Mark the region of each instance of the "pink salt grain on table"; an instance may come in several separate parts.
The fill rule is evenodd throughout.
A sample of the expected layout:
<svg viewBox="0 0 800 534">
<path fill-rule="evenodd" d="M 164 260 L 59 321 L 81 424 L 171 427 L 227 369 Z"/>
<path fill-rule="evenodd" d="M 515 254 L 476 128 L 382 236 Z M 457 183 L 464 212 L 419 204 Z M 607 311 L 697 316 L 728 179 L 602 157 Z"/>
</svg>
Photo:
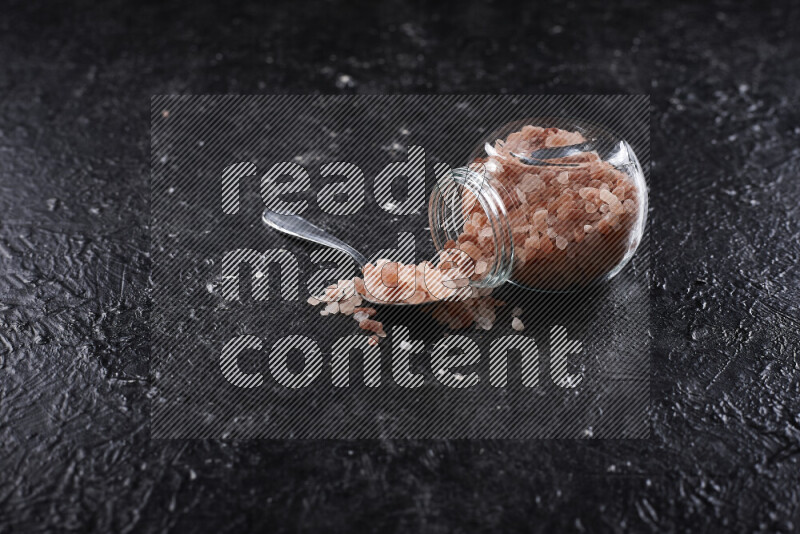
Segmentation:
<svg viewBox="0 0 800 534">
<path fill-rule="evenodd" d="M 477 329 L 490 330 L 497 319 L 497 309 L 506 303 L 490 296 L 492 289 L 488 288 L 477 289 L 473 287 L 469 287 L 465 297 L 458 300 L 438 300 L 432 295 L 428 293 L 422 310 L 430 314 L 435 320 L 451 329 L 463 329 L 474 325 Z M 339 312 L 346 315 L 351 313 L 361 329 L 373 333 L 367 340 L 370 345 L 376 345 L 381 338 L 386 336 L 383 324 L 371 318 L 377 314 L 376 308 L 359 306 L 351 309 L 345 302 L 337 302 Z M 318 304 L 325 301 L 321 298 L 311 298 L 308 302 Z M 327 293 L 341 296 L 342 292 L 328 288 Z M 515 308 L 513 312 L 515 316 L 522 313 L 521 309 Z M 348 298 L 353 299 L 363 298 L 360 293 Z M 398 272 L 402 272 L 403 266 L 398 266 Z"/>
</svg>

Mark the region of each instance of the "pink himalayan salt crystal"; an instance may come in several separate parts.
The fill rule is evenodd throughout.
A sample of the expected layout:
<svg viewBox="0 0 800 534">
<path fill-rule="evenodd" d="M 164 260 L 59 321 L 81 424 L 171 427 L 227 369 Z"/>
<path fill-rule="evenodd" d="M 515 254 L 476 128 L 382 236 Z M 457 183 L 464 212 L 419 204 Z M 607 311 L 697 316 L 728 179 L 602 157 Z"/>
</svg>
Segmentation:
<svg viewBox="0 0 800 534">
<path fill-rule="evenodd" d="M 536 231 L 543 232 L 547 228 L 547 224 L 548 212 L 546 209 L 541 209 L 534 212 L 531 218 L 531 229 Z"/>
<path fill-rule="evenodd" d="M 366 313 L 362 312 L 355 312 L 352 317 L 355 321 L 359 323 L 364 320 L 368 319 L 369 317 Z"/>
<path fill-rule="evenodd" d="M 356 306 L 354 301 L 352 299 L 348 299 L 342 301 L 339 305 L 339 312 L 345 315 L 349 315 L 353 313 Z"/>
<path fill-rule="evenodd" d="M 523 177 L 519 185 L 518 184 L 518 189 L 524 193 L 532 192 L 541 188 L 545 185 L 542 179 L 538 175 L 532 174 L 527 174 L 523 176 Z"/>
<path fill-rule="evenodd" d="M 493 158 L 492 157 L 485 165 L 486 170 L 491 174 L 497 174 L 501 173 L 505 170 L 503 166 L 500 162 Z"/>
<path fill-rule="evenodd" d="M 547 137 L 545 141 L 545 147 L 549 147 L 564 146 L 578 144 L 585 142 L 583 135 L 578 132 L 570 132 L 562 130 L 558 130 L 557 132 Z"/>
<path fill-rule="evenodd" d="M 520 203 L 527 206 L 527 202 L 526 193 L 521 190 L 519 186 L 515 188 L 515 193 Z M 465 226 L 465 233 L 473 233 L 466 230 L 466 223 Z"/>
<path fill-rule="evenodd" d="M 523 322 L 517 317 L 513 317 L 512 322 L 512 328 L 516 331 L 521 331 L 525 329 Z"/>
<path fill-rule="evenodd" d="M 460 249 L 470 256 L 474 260 L 476 260 L 483 256 L 481 249 L 476 245 L 469 241 L 465 241 L 465 242 L 461 244 Z M 491 231 L 490 227 L 489 229 L 490 233 Z M 480 231 L 483 232 L 485 229 Z"/>
<path fill-rule="evenodd" d="M 538 233 L 533 233 L 525 240 L 524 244 L 524 248 L 528 251 L 539 249 L 540 245 L 540 241 Z"/>
<path fill-rule="evenodd" d="M 368 344 L 371 346 L 376 346 L 379 342 L 379 338 L 377 335 L 373 335 L 368 338 Z"/>
<path fill-rule="evenodd" d="M 592 187 L 583 187 L 578 190 L 580 197 L 587 200 L 591 201 L 595 201 L 599 196 L 600 190 L 596 188 Z"/>
<path fill-rule="evenodd" d="M 477 315 L 475 321 L 476 327 L 485 330 L 490 330 L 493 325 L 493 321 L 487 317 L 482 315 Z"/>
<path fill-rule="evenodd" d="M 616 214 L 608 213 L 602 218 L 600 220 L 597 225 L 597 230 L 602 234 L 606 234 L 610 232 L 612 228 L 617 226 L 619 223 L 619 218 Z"/>
<path fill-rule="evenodd" d="M 361 329 L 373 332 L 380 338 L 386 337 L 386 334 L 383 328 L 383 324 L 381 322 L 370 319 L 366 319 L 359 322 L 359 326 Z"/>
<path fill-rule="evenodd" d="M 601 189 L 599 195 L 602 201 L 608 203 L 608 204 L 611 211 L 616 214 L 623 214 L 625 210 L 624 209 L 621 202 L 619 200 L 613 193 L 604 189 Z"/>
</svg>

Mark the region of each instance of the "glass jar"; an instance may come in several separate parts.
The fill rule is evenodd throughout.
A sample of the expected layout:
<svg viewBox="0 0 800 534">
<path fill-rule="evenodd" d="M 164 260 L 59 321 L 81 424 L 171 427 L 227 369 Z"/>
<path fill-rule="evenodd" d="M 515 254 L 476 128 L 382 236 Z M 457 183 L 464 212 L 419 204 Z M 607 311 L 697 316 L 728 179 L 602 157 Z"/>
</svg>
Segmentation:
<svg viewBox="0 0 800 534">
<path fill-rule="evenodd" d="M 598 126 L 567 119 L 521 119 L 492 133 L 484 144 L 473 153 L 467 166 L 452 170 L 439 180 L 429 199 L 429 219 L 432 237 L 438 251 L 457 248 L 475 260 L 471 284 L 476 287 L 496 287 L 508 281 L 530 289 L 559 291 L 575 289 L 612 277 L 620 271 L 633 255 L 642 238 L 647 212 L 647 190 L 641 166 L 629 143 Z"/>
</svg>

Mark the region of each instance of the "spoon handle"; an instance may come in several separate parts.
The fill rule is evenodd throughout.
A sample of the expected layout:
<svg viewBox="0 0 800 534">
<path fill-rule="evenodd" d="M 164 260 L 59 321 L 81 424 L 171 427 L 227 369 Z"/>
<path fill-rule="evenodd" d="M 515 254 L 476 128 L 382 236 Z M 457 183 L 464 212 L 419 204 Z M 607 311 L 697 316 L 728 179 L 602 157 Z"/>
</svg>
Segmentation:
<svg viewBox="0 0 800 534">
<path fill-rule="evenodd" d="M 300 216 L 288 214 L 281 214 L 266 208 L 262 215 L 262 221 L 268 226 L 278 231 L 296 238 L 312 242 L 343 251 L 347 254 L 363 269 L 367 262 L 366 257 L 349 245 L 321 229 Z"/>
</svg>

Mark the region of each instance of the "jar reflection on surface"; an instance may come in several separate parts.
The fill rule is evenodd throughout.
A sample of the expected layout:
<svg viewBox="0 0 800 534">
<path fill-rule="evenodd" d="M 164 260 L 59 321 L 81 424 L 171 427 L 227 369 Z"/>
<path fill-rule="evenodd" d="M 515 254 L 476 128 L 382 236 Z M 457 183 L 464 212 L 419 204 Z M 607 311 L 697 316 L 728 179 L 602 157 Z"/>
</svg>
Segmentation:
<svg viewBox="0 0 800 534">
<path fill-rule="evenodd" d="M 437 249 L 460 248 L 477 262 L 472 284 L 479 287 L 495 287 L 507 281 L 532 289 L 557 291 L 575 289 L 616 275 L 633 255 L 642 238 L 647 210 L 647 191 L 641 167 L 629 143 L 597 127 L 563 119 L 530 119 L 509 124 L 493 134 L 480 150 L 473 155 L 468 166 L 456 169 L 439 181 L 429 200 L 429 216 L 432 236 Z"/>
</svg>

